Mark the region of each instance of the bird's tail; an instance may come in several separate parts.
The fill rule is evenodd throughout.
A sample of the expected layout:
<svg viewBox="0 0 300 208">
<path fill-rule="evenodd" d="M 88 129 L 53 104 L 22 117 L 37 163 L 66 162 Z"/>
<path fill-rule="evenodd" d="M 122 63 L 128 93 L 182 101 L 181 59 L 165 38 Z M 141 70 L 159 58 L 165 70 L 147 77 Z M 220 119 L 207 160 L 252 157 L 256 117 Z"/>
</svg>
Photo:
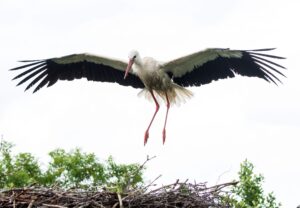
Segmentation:
<svg viewBox="0 0 300 208">
<path fill-rule="evenodd" d="M 163 100 L 166 104 L 167 103 L 166 94 L 167 93 L 169 101 L 171 105 L 175 105 L 174 104 L 178 106 L 183 103 L 184 103 L 193 96 L 193 93 L 189 90 L 174 83 L 171 83 L 174 85 L 169 90 L 165 91 L 160 91 L 154 90 L 154 95 L 157 97 L 162 98 L 159 100 Z M 149 90 L 145 88 L 146 89 L 144 89 L 138 93 L 138 96 L 143 96 L 147 99 L 151 101 L 153 101 L 151 94 Z"/>
</svg>

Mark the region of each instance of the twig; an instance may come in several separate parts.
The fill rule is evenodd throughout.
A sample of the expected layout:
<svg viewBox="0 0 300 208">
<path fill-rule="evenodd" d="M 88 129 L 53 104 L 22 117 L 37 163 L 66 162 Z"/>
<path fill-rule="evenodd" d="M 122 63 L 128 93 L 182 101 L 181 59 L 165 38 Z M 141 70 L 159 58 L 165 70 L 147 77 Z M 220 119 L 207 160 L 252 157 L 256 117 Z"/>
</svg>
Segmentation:
<svg viewBox="0 0 300 208">
<path fill-rule="evenodd" d="M 233 182 L 222 183 L 224 184 L 219 184 L 212 186 L 206 189 L 219 189 L 221 187 L 222 188 L 228 186 L 234 186 L 238 184 L 240 182 L 238 181 L 231 181 Z"/>
<path fill-rule="evenodd" d="M 52 208 L 69 208 L 67 207 L 58 205 L 46 204 L 44 202 L 43 206 L 44 206 Z"/>
<path fill-rule="evenodd" d="M 231 166 L 230 168 L 219 175 L 217 180 L 216 183 L 217 184 L 218 184 L 222 176 L 231 171 Z"/>
<path fill-rule="evenodd" d="M 143 164 L 140 165 L 138 169 L 136 169 L 136 171 L 132 173 L 131 177 L 129 177 L 129 180 L 128 180 L 126 185 L 125 186 L 123 191 L 124 193 L 128 192 L 130 186 L 134 177 L 135 176 L 145 167 L 146 163 L 147 163 L 151 160 L 157 157 L 155 156 L 149 157 L 149 156 L 148 154 L 146 159 L 143 163 Z"/>
<path fill-rule="evenodd" d="M 112 208 L 116 208 L 118 204 L 120 208 L 124 208 L 123 202 L 121 197 L 120 193 L 117 193 L 117 196 L 119 201 L 118 202 L 114 204 Z"/>
<path fill-rule="evenodd" d="M 15 195 L 16 195 L 14 191 L 12 196 L 13 204 L 13 208 L 17 208 L 16 207 Z"/>
<path fill-rule="evenodd" d="M 151 186 L 152 186 L 154 182 L 158 180 L 162 175 L 157 176 L 150 184 L 149 184 L 143 188 L 145 191 Z"/>
<path fill-rule="evenodd" d="M 32 208 L 33 204 L 35 200 L 31 200 L 31 201 L 27 208 Z"/>
</svg>

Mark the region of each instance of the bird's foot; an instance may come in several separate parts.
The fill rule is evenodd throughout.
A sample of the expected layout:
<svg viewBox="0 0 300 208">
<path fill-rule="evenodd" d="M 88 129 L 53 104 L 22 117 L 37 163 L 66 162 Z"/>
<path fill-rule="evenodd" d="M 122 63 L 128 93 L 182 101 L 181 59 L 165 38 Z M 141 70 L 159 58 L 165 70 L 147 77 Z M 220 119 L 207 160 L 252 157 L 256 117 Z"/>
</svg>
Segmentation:
<svg viewBox="0 0 300 208">
<path fill-rule="evenodd" d="M 163 145 L 165 143 L 166 135 L 166 131 L 167 130 L 163 129 Z"/>
<path fill-rule="evenodd" d="M 147 142 L 149 137 L 149 133 L 148 129 L 145 133 L 144 138 L 144 144 L 145 146 Z"/>
</svg>

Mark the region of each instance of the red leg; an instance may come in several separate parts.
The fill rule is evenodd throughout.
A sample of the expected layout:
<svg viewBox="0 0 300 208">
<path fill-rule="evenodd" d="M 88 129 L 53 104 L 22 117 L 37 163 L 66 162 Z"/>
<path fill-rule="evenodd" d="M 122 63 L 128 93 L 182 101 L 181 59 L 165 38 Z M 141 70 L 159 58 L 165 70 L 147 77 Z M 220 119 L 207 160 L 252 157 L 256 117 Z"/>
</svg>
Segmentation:
<svg viewBox="0 0 300 208">
<path fill-rule="evenodd" d="M 150 92 L 154 101 L 156 105 L 156 109 L 151 120 L 149 125 L 145 133 L 144 140 L 144 145 L 146 145 L 149 135 L 149 130 L 156 115 L 158 111 L 160 106 L 159 105 L 154 95 L 152 89 Z"/>
<path fill-rule="evenodd" d="M 167 107 L 166 115 L 164 124 L 163 133 L 163 145 L 165 143 L 166 135 L 166 126 L 168 114 L 169 110 L 170 104 L 167 93 L 166 92 Z"/>
</svg>

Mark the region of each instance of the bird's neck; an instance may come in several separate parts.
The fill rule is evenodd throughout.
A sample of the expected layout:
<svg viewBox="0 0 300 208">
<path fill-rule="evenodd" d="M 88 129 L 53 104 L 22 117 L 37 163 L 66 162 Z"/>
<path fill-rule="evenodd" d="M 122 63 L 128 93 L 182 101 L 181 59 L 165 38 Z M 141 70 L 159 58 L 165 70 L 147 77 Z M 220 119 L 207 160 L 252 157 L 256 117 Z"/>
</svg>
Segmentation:
<svg viewBox="0 0 300 208">
<path fill-rule="evenodd" d="M 139 56 L 138 55 L 135 59 L 134 64 L 138 67 L 143 67 L 143 61 L 141 57 Z"/>
</svg>

